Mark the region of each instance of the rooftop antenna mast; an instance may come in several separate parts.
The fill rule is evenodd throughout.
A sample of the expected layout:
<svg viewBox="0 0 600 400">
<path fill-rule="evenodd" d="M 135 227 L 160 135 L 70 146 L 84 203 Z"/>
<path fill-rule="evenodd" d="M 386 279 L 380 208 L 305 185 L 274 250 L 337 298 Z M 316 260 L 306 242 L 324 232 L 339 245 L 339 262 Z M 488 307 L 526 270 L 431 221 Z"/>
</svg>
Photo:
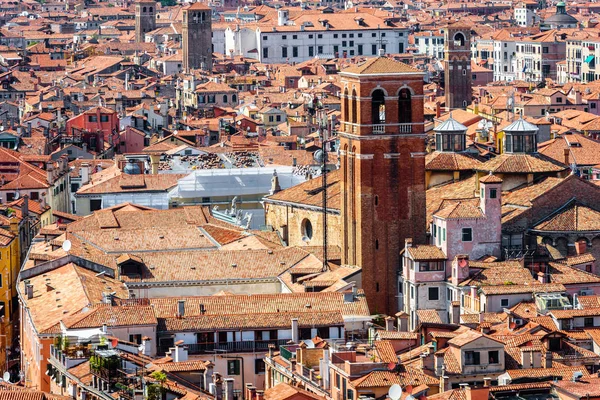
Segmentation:
<svg viewBox="0 0 600 400">
<path fill-rule="evenodd" d="M 515 92 L 513 91 L 511 91 L 510 95 L 507 101 L 508 104 L 507 104 L 510 115 L 510 118 L 511 122 L 514 122 L 515 116 Z"/>
<path fill-rule="evenodd" d="M 328 270 L 328 256 L 327 251 L 328 247 L 327 234 L 328 225 L 327 224 L 327 160 L 329 133 L 328 119 L 327 112 L 320 104 L 316 98 L 313 101 L 313 108 L 320 134 L 322 147 L 314 153 L 314 160 L 321 165 L 322 189 L 323 215 L 323 262 L 322 271 L 325 272 Z"/>
</svg>

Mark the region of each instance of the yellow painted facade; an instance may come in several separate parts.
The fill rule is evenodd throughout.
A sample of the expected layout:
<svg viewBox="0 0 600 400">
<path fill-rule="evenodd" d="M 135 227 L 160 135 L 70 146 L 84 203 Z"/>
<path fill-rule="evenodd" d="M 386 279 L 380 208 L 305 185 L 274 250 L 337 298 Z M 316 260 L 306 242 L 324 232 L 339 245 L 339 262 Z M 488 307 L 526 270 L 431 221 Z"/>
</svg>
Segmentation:
<svg viewBox="0 0 600 400">
<path fill-rule="evenodd" d="M 6 369 L 6 348 L 11 346 L 13 339 L 13 332 L 12 325 L 17 319 L 18 309 L 13 309 L 13 298 L 17 297 L 16 285 L 16 281 L 20 268 L 20 245 L 18 236 L 19 222 L 15 217 L 11 221 L 11 231 L 1 230 L 0 235 L 4 244 L 0 244 L 0 305 L 2 308 L 0 322 L 0 371 L 4 372 Z"/>
</svg>

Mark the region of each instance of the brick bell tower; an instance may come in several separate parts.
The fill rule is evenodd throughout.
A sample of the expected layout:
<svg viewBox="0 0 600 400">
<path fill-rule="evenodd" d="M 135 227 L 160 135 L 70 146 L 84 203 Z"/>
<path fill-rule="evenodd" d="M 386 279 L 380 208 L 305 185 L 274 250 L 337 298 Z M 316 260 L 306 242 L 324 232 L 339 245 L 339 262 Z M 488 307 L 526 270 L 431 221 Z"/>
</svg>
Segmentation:
<svg viewBox="0 0 600 400">
<path fill-rule="evenodd" d="M 156 29 L 156 2 L 153 0 L 138 0 L 135 6 L 135 41 L 139 43 L 145 42 L 145 34 Z"/>
<path fill-rule="evenodd" d="M 342 112 L 340 134 L 341 181 L 342 249 L 342 263 L 362 266 L 362 285 L 372 311 L 392 315 L 398 310 L 398 272 L 401 267 L 400 251 L 404 248 L 405 238 L 412 238 L 417 243 L 425 243 L 426 216 L 425 203 L 425 142 L 423 108 L 423 73 L 405 64 L 383 57 L 377 57 L 369 60 L 361 65 L 351 67 L 341 71 L 342 91 Z"/>
<path fill-rule="evenodd" d="M 446 106 L 449 110 L 456 109 L 464 109 L 472 102 L 472 84 L 471 61 L 471 31 L 469 26 L 460 23 L 456 23 L 446 27 L 444 35 L 444 52 L 445 56 L 444 63 L 445 100 Z"/>
<path fill-rule="evenodd" d="M 212 9 L 201 2 L 195 2 L 187 8 L 183 8 L 182 37 L 182 45 L 183 69 L 185 73 L 189 73 L 191 69 L 197 69 L 201 68 L 208 71 L 212 71 L 212 46 L 212 20 L 211 22 Z"/>
</svg>

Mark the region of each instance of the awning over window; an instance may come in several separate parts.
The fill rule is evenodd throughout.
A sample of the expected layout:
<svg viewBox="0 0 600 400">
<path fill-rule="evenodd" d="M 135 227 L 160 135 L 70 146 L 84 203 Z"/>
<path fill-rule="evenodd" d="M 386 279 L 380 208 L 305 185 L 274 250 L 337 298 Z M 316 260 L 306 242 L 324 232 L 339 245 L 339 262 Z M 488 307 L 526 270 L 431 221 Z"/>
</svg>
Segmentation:
<svg viewBox="0 0 600 400">
<path fill-rule="evenodd" d="M 595 57 L 593 56 L 595 55 L 590 55 L 585 59 L 585 63 L 589 63 L 593 61 Z"/>
</svg>

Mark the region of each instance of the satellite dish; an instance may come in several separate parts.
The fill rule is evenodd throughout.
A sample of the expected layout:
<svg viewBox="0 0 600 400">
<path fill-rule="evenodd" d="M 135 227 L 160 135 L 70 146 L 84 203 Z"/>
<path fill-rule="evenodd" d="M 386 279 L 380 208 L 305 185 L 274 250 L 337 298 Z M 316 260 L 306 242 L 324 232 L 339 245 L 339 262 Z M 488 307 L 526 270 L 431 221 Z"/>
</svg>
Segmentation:
<svg viewBox="0 0 600 400">
<path fill-rule="evenodd" d="M 314 160 L 318 163 L 322 163 L 324 158 L 324 154 L 322 150 L 320 149 L 318 149 L 313 155 Z"/>
<path fill-rule="evenodd" d="M 63 243 L 62 248 L 65 252 L 69 252 L 71 248 L 72 244 L 70 240 L 65 240 Z"/>
<path fill-rule="evenodd" d="M 3 380 L 6 382 L 10 382 L 10 378 L 11 376 L 10 372 L 6 371 L 3 375 Z"/>
<path fill-rule="evenodd" d="M 397 384 L 394 384 L 389 388 L 388 395 L 392 400 L 399 400 L 402 394 L 402 390 L 401 386 Z"/>
</svg>

